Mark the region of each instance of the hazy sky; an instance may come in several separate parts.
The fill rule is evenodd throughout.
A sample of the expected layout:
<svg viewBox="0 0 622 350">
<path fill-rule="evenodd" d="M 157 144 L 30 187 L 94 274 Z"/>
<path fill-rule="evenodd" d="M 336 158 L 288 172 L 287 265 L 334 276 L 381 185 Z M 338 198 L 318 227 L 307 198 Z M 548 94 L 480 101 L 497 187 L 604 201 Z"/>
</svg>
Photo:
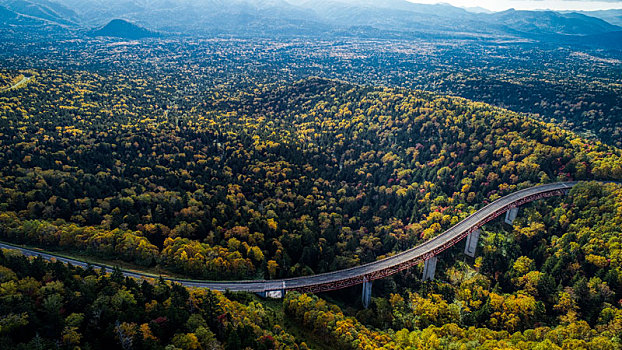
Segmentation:
<svg viewBox="0 0 622 350">
<path fill-rule="evenodd" d="M 408 0 L 417 3 L 449 3 L 455 6 L 470 7 L 481 7 L 495 11 L 505 10 L 510 8 L 521 9 L 542 9 L 565 10 L 587 10 L 610 9 L 622 9 L 622 0 L 596 1 L 559 0 L 471 0 Z"/>
</svg>

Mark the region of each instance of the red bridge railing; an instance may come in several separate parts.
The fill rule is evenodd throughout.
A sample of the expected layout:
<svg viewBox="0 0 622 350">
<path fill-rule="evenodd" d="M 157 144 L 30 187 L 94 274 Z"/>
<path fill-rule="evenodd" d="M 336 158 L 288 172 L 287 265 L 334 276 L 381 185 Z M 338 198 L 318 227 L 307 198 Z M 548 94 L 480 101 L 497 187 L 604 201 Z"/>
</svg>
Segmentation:
<svg viewBox="0 0 622 350">
<path fill-rule="evenodd" d="M 434 256 L 436 256 L 453 246 L 465 238 L 474 231 L 480 228 L 509 210 L 539 199 L 566 195 L 575 183 L 569 183 L 568 188 L 557 189 L 546 191 L 523 197 L 494 211 L 467 229 L 453 237 L 449 240 L 441 245 L 436 247 L 432 250 L 412 258 L 381 269 L 355 276 L 309 285 L 287 288 L 285 290 L 297 291 L 305 293 L 316 293 L 336 290 L 362 284 L 365 280 L 371 281 L 387 277 L 412 267 Z"/>
</svg>

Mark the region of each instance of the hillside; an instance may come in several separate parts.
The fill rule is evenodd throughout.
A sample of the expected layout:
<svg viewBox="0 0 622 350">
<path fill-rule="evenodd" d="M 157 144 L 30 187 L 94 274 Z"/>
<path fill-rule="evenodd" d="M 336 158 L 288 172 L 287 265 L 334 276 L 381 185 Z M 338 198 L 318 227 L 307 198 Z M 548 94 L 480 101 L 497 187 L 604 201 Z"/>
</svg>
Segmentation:
<svg viewBox="0 0 622 350">
<path fill-rule="evenodd" d="M 35 26 L 43 26 L 47 23 L 45 20 L 23 16 L 23 15 L 3 6 L 0 6 L 0 24 L 1 24 L 7 27 L 17 27 L 32 28 Z"/>
<path fill-rule="evenodd" d="M 77 25 L 79 21 L 78 15 L 71 9 L 62 5 L 58 2 L 46 0 L 0 0 L 0 5 L 14 12 L 26 17 L 40 20 L 61 25 Z"/>
<path fill-rule="evenodd" d="M 311 79 L 261 92 L 197 102 L 191 115 L 157 109 L 156 81 L 128 85 L 111 75 L 106 83 L 95 77 L 44 73 L 25 88 L 13 94 L 37 94 L 37 99 L 17 99 L 4 109 L 2 127 L 2 199 L 6 205 L 5 238 L 35 242 L 42 238 L 48 245 L 89 250 L 93 254 L 124 259 L 149 266 L 158 262 L 185 274 L 208 278 L 281 277 L 328 271 L 356 265 L 399 250 L 432 236 L 467 214 L 470 207 L 522 187 L 552 179 L 622 178 L 619 149 L 584 141 L 551 126 L 484 105 L 417 92 L 364 88 L 329 80 Z M 98 103 L 94 103 L 110 84 L 125 87 Z M 25 131 L 37 126 L 45 143 L 29 140 Z M 387 232 L 397 230 L 403 233 L 381 244 L 362 243 L 386 239 Z M 62 95 L 69 105 L 47 91 L 71 91 Z M 26 119 L 20 115 L 20 109 L 36 111 Z M 61 240 L 65 232 L 73 232 L 69 241 Z M 38 235 L 52 231 L 59 233 L 47 238 Z M 444 216 L 430 215 L 441 208 Z M 73 94 L 85 88 L 83 98 Z M 93 244 L 103 238 L 111 244 Z M 31 193 L 17 198 L 16 193 Z"/>
<path fill-rule="evenodd" d="M 568 13 L 564 14 L 551 11 L 522 11 L 510 10 L 502 12 L 496 13 L 489 15 L 492 20 L 516 31 L 541 34 L 589 35 L 617 31 L 622 28 L 600 19 L 577 13 Z"/>
<path fill-rule="evenodd" d="M 618 26 L 622 26 L 622 8 L 617 10 L 612 10 L 590 11 L 586 11 L 580 12 L 589 16 L 599 18 L 604 20 L 610 23 Z"/>
<path fill-rule="evenodd" d="M 111 21 L 103 27 L 99 29 L 91 31 L 88 35 L 94 36 L 115 37 L 127 39 L 139 39 L 151 37 L 156 37 L 160 35 L 149 30 L 129 22 L 121 19 L 116 19 Z"/>
<path fill-rule="evenodd" d="M 334 80 L 309 78 L 294 82 L 214 90 L 163 106 L 171 91 L 181 91 L 182 81 L 124 75 L 49 70 L 32 72 L 32 82 L 1 97 L 5 107 L 0 112 L 0 204 L 0 239 L 131 263 L 146 268 L 163 268 L 197 278 L 224 279 L 289 277 L 334 270 L 362 264 L 404 250 L 434 236 L 497 197 L 534 184 L 574 179 L 622 179 L 622 152 L 516 113 L 463 99 L 410 90 L 361 86 Z M 399 348 L 427 341 L 433 332 L 445 343 L 481 344 L 475 334 L 510 348 L 522 342 L 566 346 L 580 340 L 588 346 L 615 346 L 622 293 L 619 265 L 620 189 L 612 185 L 584 184 L 565 199 L 543 201 L 521 209 L 521 216 L 513 229 L 494 222 L 484 228 L 479 258 L 465 262 L 460 247 L 446 251 L 437 282 L 420 283 L 417 268 L 375 283 L 374 302 L 369 310 L 358 309 L 359 287 L 333 296 L 347 302 L 348 316 L 337 307 L 315 297 L 291 293 L 281 304 L 291 328 L 320 341 L 346 348 L 353 344 Z M 177 287 L 143 284 L 54 265 L 53 273 L 43 263 L 0 260 L 4 267 L 0 306 L 10 311 L 8 335 L 0 335 L 0 345 L 39 341 L 115 347 L 130 338 L 137 347 L 217 341 L 232 349 L 274 342 L 304 349 L 301 339 L 277 328 L 272 312 L 243 295 L 244 307 L 220 295 Z M 211 304 L 186 304 L 196 298 L 216 299 L 223 309 L 215 319 Z M 47 305 L 41 313 L 31 314 L 35 305 Z M 17 294 L 22 302 L 10 303 Z M 40 329 L 39 340 L 31 329 Z"/>
</svg>

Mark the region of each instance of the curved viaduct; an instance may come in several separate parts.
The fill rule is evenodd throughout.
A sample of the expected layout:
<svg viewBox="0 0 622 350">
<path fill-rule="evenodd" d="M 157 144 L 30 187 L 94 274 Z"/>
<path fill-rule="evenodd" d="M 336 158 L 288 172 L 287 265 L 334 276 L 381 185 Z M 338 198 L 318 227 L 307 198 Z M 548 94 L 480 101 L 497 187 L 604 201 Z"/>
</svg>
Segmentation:
<svg viewBox="0 0 622 350">
<path fill-rule="evenodd" d="M 479 228 L 506 212 L 506 221 L 511 222 L 516 216 L 517 208 L 523 204 L 547 197 L 566 195 L 578 182 L 563 182 L 532 187 L 515 192 L 492 202 L 441 234 L 413 248 L 387 258 L 355 267 L 327 273 L 279 280 L 255 280 L 226 282 L 186 280 L 168 278 L 167 280 L 180 283 L 189 287 L 197 287 L 223 291 L 228 290 L 253 292 L 272 297 L 282 297 L 286 291 L 297 291 L 309 293 L 316 293 L 344 288 L 363 283 L 363 303 L 369 302 L 369 298 L 371 294 L 371 281 L 383 278 L 414 266 L 425 261 L 424 280 L 433 278 L 437 255 L 456 244 L 468 236 L 466 254 L 473 256 L 479 235 Z M 39 252 L 7 244 L 0 243 L 0 248 L 15 249 L 21 250 L 25 255 L 40 255 L 46 259 L 53 259 L 85 267 L 87 263 L 77 260 Z M 126 270 L 122 272 L 127 276 L 141 278 L 155 276 Z"/>
</svg>

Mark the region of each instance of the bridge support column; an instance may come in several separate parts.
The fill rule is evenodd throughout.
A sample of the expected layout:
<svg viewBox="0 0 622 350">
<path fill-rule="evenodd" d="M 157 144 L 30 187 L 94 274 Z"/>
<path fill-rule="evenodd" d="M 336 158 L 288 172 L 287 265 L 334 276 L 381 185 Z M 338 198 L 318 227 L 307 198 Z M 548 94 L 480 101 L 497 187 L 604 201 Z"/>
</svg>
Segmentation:
<svg viewBox="0 0 622 350">
<path fill-rule="evenodd" d="M 268 291 L 261 293 L 257 293 L 261 296 L 265 298 L 274 299 L 281 299 L 285 297 L 286 291 L 284 290 L 274 290 L 272 291 Z"/>
<path fill-rule="evenodd" d="M 467 255 L 474 258 L 476 251 L 480 234 L 480 230 L 476 228 L 476 230 L 470 233 L 467 237 L 466 244 L 464 252 Z"/>
<path fill-rule="evenodd" d="M 434 278 L 437 260 L 437 258 L 438 257 L 434 256 L 425 261 L 424 266 L 422 281 L 433 280 Z"/>
<path fill-rule="evenodd" d="M 513 223 L 517 216 L 518 215 L 519 207 L 514 207 L 516 208 L 512 208 L 506 212 L 505 222 L 510 225 L 513 225 Z"/>
<path fill-rule="evenodd" d="M 372 285 L 372 281 L 367 281 L 369 280 L 365 279 L 362 286 L 362 302 L 363 305 L 366 310 L 369 306 L 371 301 Z"/>
<path fill-rule="evenodd" d="M 284 298 L 286 294 L 287 289 L 286 291 L 285 281 L 282 281 L 280 286 L 270 285 L 271 289 L 265 291 L 257 294 L 264 298 L 275 299 L 280 299 Z"/>
</svg>

